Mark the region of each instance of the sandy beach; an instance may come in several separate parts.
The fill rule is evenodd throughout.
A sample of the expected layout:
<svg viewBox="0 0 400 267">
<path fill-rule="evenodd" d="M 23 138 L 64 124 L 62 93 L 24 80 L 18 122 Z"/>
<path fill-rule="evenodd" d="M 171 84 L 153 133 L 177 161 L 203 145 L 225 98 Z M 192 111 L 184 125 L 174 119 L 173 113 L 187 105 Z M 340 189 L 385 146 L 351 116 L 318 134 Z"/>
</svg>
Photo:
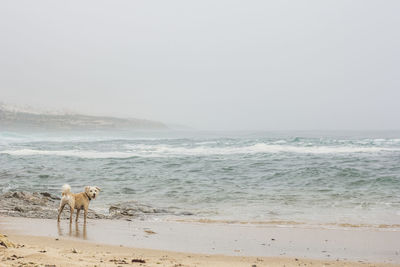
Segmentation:
<svg viewBox="0 0 400 267">
<path fill-rule="evenodd" d="M 97 244 L 65 239 L 58 239 L 47 237 L 41 237 L 14 235 L 10 235 L 8 238 L 18 244 L 18 248 L 5 249 L 1 247 L 0 251 L 2 259 L 0 262 L 0 266 L 123 266 L 127 265 L 136 266 L 222 266 L 226 267 L 231 266 L 396 266 L 389 264 L 369 264 L 357 262 L 314 260 L 298 258 L 262 257 L 249 257 L 182 253 L 167 251 L 132 248 L 117 246 L 101 245 Z"/>
<path fill-rule="evenodd" d="M 58 225 L 55 220 L 43 219 L 0 217 L 0 232 L 7 235 L 8 239 L 15 244 L 15 248 L 1 248 L 1 266 L 44 266 L 48 265 L 65 266 L 121 266 L 125 265 L 148 266 L 344 266 L 400 266 L 399 245 L 400 236 L 398 231 L 355 229 L 311 229 L 295 227 L 257 226 L 251 225 L 194 223 L 151 221 L 92 220 L 85 226 L 81 223 L 70 225 L 65 219 Z"/>
</svg>

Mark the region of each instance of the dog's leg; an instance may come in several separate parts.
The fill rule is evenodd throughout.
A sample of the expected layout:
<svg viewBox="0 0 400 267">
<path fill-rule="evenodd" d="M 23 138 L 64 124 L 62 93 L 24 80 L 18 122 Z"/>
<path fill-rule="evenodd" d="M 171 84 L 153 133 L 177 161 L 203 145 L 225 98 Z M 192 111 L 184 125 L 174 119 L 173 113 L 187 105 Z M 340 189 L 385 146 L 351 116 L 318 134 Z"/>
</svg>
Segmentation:
<svg viewBox="0 0 400 267">
<path fill-rule="evenodd" d="M 86 208 L 84 208 L 84 223 L 86 224 L 87 215 L 88 213 L 88 209 Z"/>
<path fill-rule="evenodd" d="M 79 215 L 80 211 L 79 207 L 77 210 L 76 217 L 76 222 L 78 222 Z"/>
<path fill-rule="evenodd" d="M 58 222 L 60 222 L 60 216 L 66 204 L 66 203 L 61 202 L 60 205 L 58 212 Z"/>
<path fill-rule="evenodd" d="M 70 224 L 72 224 L 72 221 L 74 209 L 71 205 L 70 207 Z"/>
</svg>

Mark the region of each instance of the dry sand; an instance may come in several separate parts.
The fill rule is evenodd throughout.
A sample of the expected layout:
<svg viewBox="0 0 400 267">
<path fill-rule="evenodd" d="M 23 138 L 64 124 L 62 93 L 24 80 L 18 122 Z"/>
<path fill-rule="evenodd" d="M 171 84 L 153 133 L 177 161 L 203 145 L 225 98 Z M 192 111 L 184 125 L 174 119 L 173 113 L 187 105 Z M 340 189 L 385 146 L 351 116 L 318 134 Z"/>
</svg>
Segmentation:
<svg viewBox="0 0 400 267">
<path fill-rule="evenodd" d="M 220 267 L 249 266 L 247 267 L 258 266 L 333 266 L 396 266 L 388 264 L 372 264 L 355 262 L 316 260 L 293 258 L 263 257 L 250 257 L 195 254 L 132 248 L 117 246 L 102 245 L 74 240 L 69 240 L 62 238 L 39 237 L 20 235 L 11 235 L 7 237 L 18 246 L 15 248 L 0 248 L 0 266 L 92 266 L 189 266 L 210 266 Z"/>
</svg>

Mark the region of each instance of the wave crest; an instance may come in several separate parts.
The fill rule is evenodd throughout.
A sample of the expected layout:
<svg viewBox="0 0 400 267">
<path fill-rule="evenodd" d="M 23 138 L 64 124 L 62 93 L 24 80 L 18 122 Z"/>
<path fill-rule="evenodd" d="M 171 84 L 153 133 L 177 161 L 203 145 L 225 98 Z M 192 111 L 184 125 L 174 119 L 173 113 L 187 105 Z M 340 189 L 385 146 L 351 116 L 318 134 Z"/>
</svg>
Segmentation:
<svg viewBox="0 0 400 267">
<path fill-rule="evenodd" d="M 242 154 L 255 154 L 262 153 L 266 154 L 287 153 L 310 154 L 340 154 L 363 153 L 368 153 L 391 152 L 400 151 L 400 148 L 376 147 L 346 146 L 296 146 L 273 144 L 258 143 L 250 146 L 222 147 L 209 147 L 205 146 L 189 147 L 161 145 L 126 145 L 124 151 L 107 151 L 85 150 L 46 150 L 26 149 L 6 150 L 0 151 L 0 154 L 6 154 L 14 156 L 31 156 L 35 155 L 54 156 L 76 157 L 85 158 L 119 158 L 142 157 L 156 157 L 179 156 L 196 156 L 219 155 Z"/>
</svg>

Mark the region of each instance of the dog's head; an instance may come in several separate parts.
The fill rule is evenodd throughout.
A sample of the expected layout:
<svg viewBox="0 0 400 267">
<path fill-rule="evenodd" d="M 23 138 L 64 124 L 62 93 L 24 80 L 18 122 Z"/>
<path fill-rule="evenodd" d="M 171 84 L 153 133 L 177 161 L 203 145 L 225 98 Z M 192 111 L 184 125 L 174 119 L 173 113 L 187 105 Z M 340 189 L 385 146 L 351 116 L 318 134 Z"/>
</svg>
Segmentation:
<svg viewBox="0 0 400 267">
<path fill-rule="evenodd" d="M 91 199 L 95 199 L 96 197 L 99 193 L 101 191 L 99 187 L 95 186 L 86 186 L 85 188 L 85 192 L 90 198 Z"/>
</svg>

